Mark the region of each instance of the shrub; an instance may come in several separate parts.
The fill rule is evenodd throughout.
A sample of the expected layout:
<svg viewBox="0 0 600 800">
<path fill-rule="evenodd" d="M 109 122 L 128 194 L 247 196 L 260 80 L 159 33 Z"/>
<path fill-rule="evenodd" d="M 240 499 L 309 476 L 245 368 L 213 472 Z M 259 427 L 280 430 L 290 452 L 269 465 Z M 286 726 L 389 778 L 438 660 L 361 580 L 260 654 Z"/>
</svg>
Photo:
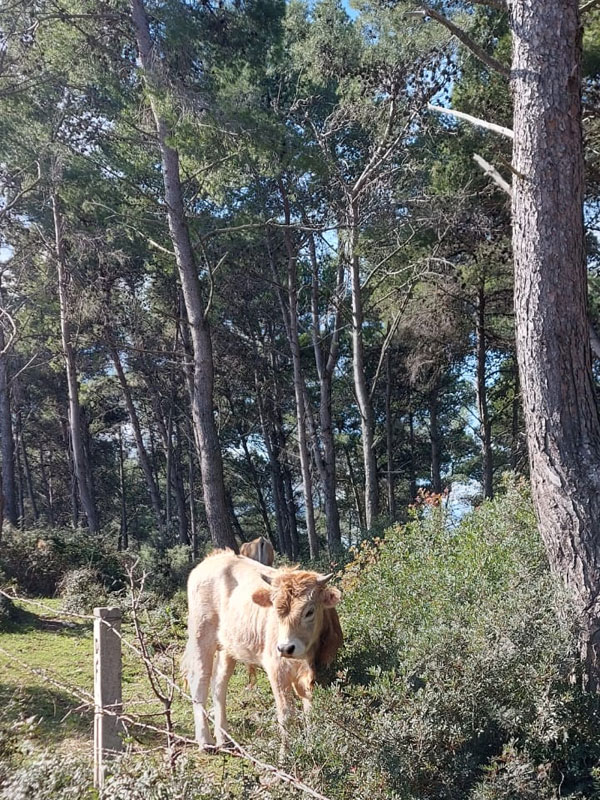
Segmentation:
<svg viewBox="0 0 600 800">
<path fill-rule="evenodd" d="M 7 625 L 17 617 L 18 610 L 12 601 L 8 597 L 0 594 L 0 631 L 4 629 Z"/>
<path fill-rule="evenodd" d="M 101 535 L 90 536 L 87 531 L 63 529 L 39 529 L 26 531 L 10 529 L 4 535 L 0 557 L 0 567 L 7 577 L 16 581 L 20 590 L 32 595 L 50 596 L 56 593 L 60 581 L 69 570 L 83 567 L 97 568 L 103 585 L 109 590 L 118 589 L 124 582 L 123 560 L 110 539 Z"/>
<path fill-rule="evenodd" d="M 578 666 L 572 624 L 565 610 L 569 604 L 549 571 L 525 486 L 509 484 L 504 495 L 483 505 L 453 527 L 441 506 L 424 504 L 407 525 L 388 529 L 383 540 L 363 545 L 344 572 L 343 624 L 346 640 L 336 687 L 318 694 L 317 705 L 322 710 L 314 739 L 297 741 L 296 758 L 326 765 L 325 795 L 335 783 L 340 791 L 359 797 L 397 796 L 422 800 L 551 798 L 577 787 L 581 797 L 593 797 L 593 768 L 600 763 L 600 744 L 594 732 L 599 718 L 598 698 L 583 695 L 569 680 Z"/>
<path fill-rule="evenodd" d="M 97 569 L 86 567 L 81 567 L 69 571 L 64 574 L 57 587 L 61 600 L 61 609 L 66 612 L 85 614 L 91 613 L 94 607 L 107 605 L 107 592 L 101 581 L 101 576 Z"/>
<path fill-rule="evenodd" d="M 177 545 L 162 552 L 147 544 L 143 544 L 140 548 L 138 556 L 139 560 L 137 571 L 146 573 L 147 577 L 145 585 L 149 592 L 153 592 L 163 597 L 170 597 L 175 592 L 185 586 L 187 577 L 193 565 L 192 560 L 192 552 L 190 546 Z"/>
</svg>

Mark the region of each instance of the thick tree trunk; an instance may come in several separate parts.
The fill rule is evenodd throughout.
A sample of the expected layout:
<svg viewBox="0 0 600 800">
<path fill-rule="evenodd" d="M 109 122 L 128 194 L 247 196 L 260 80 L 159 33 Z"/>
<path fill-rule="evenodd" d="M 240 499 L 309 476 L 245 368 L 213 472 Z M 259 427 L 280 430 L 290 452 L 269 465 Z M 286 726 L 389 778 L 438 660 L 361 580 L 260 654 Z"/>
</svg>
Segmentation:
<svg viewBox="0 0 600 800">
<path fill-rule="evenodd" d="M 438 380 L 430 394 L 429 405 L 430 431 L 431 453 L 431 481 L 432 491 L 438 494 L 442 492 L 440 442 L 438 418 L 439 402 L 439 381 Z"/>
<path fill-rule="evenodd" d="M 365 518 L 367 529 L 373 525 L 379 512 L 379 507 L 376 456 L 374 446 L 375 431 L 373 409 L 367 385 L 364 358 L 364 347 L 362 327 L 364 321 L 358 250 L 358 208 L 353 203 L 350 228 L 348 232 L 348 253 L 351 275 L 352 321 L 351 325 L 354 386 L 361 422 L 365 485 Z"/>
<path fill-rule="evenodd" d="M 121 388 L 135 440 L 138 457 L 138 461 L 143 472 L 159 536 L 162 538 L 164 526 L 159 490 L 154 478 L 152 467 L 144 442 L 141 427 L 128 382 L 121 363 L 120 356 L 107 331 L 106 335 L 110 353 Z"/>
<path fill-rule="evenodd" d="M 68 297 L 68 278 L 63 243 L 63 224 L 58 195 L 53 191 L 52 202 L 55 238 L 55 252 L 57 268 L 62 346 L 67 378 L 69 430 L 74 472 L 81 501 L 89 530 L 96 533 L 99 529 L 99 520 L 89 480 L 90 473 L 86 458 L 83 428 L 82 424 L 77 371 L 71 337 Z"/>
<path fill-rule="evenodd" d="M 237 553 L 238 547 L 231 529 L 224 483 L 222 457 L 213 410 L 214 369 L 210 329 L 206 317 L 199 278 L 184 210 L 178 152 L 169 145 L 169 128 L 160 114 L 155 92 L 161 85 L 160 72 L 162 65 L 158 53 L 154 50 L 147 19 L 142 0 L 132 0 L 131 8 L 140 61 L 150 91 L 149 100 L 157 131 L 162 166 L 168 224 L 179 273 L 191 337 L 194 364 L 192 413 L 199 454 L 206 518 L 213 542 L 217 547 L 230 547 Z"/>
<path fill-rule="evenodd" d="M 4 330 L 0 324 L 0 430 L 2 461 L 2 493 L 4 501 L 4 517 L 11 525 L 16 526 L 18 521 L 16 484 L 15 477 L 15 464 L 14 441 L 11 410 L 8 365 L 8 354 L 3 352 L 5 345 Z"/>
<path fill-rule="evenodd" d="M 476 386 L 477 400 L 480 424 L 480 434 L 482 461 L 482 485 L 484 498 L 489 499 L 493 498 L 493 463 L 491 425 L 487 396 L 486 377 L 486 361 L 487 351 L 485 317 L 485 288 L 482 282 L 478 289 L 475 324 L 476 346 L 476 369 L 477 375 Z"/>
<path fill-rule="evenodd" d="M 512 86 L 514 99 L 513 247 L 515 258 L 516 343 L 529 452 L 533 496 L 541 532 L 553 570 L 560 575 L 572 593 L 580 616 L 581 646 L 586 685 L 591 691 L 600 689 L 600 425 L 593 385 L 587 311 L 587 282 L 583 219 L 583 164 L 581 118 L 581 28 L 577 0 L 547 0 L 542 11 L 536 0 L 509 0 L 513 38 Z"/>
</svg>

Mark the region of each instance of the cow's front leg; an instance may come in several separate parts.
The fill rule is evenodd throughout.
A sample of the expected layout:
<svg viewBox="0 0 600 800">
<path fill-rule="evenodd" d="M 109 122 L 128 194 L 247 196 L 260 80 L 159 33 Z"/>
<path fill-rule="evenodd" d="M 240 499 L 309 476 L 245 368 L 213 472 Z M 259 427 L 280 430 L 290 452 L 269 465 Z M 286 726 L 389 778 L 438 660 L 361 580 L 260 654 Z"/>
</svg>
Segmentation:
<svg viewBox="0 0 600 800">
<path fill-rule="evenodd" d="M 289 736 L 288 733 L 288 725 L 294 709 L 293 704 L 289 701 L 292 699 L 290 695 L 291 683 L 288 669 L 283 668 L 281 661 L 275 660 L 265 665 L 265 667 L 274 696 L 276 707 L 277 720 L 282 742 L 280 754 L 284 756 Z"/>
<path fill-rule="evenodd" d="M 237 662 L 222 650 L 217 657 L 217 662 L 214 676 L 212 689 L 214 708 L 215 733 L 217 746 L 222 747 L 228 743 L 227 730 L 226 705 L 226 697 L 228 684 Z"/>
</svg>

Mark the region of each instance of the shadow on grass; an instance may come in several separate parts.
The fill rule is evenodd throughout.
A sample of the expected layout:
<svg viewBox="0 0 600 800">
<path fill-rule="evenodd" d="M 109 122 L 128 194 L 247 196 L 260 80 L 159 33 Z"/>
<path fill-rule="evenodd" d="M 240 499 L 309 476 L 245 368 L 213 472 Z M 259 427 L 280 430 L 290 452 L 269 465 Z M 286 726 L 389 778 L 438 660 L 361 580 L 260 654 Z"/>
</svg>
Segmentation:
<svg viewBox="0 0 600 800">
<path fill-rule="evenodd" d="M 78 711 L 74 711 L 80 704 L 76 698 L 69 694 L 50 687 L 32 685 L 26 686 L 8 682 L 0 684 L 0 737 L 3 731 L 26 732 L 44 744 L 53 744 L 67 738 L 79 737 L 84 738 L 91 738 L 93 727 L 93 713 L 91 709 Z"/>
<path fill-rule="evenodd" d="M 38 615 L 17 605 L 15 609 L 13 618 L 4 622 L 0 628 L 0 632 L 8 634 L 13 633 L 23 634 L 32 631 L 40 631 L 53 632 L 70 636 L 80 636 L 88 634 L 92 628 L 92 622 L 77 622 L 67 616 L 61 616 L 57 611 L 57 618 L 52 618 Z"/>
</svg>

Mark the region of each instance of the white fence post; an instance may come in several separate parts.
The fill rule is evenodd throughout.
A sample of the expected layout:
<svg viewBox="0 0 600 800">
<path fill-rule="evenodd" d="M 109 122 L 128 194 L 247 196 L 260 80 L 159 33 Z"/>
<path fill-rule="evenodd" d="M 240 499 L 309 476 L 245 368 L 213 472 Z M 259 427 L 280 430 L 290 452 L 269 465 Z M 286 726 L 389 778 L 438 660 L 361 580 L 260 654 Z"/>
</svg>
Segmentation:
<svg viewBox="0 0 600 800">
<path fill-rule="evenodd" d="M 95 706 L 94 729 L 94 785 L 99 788 L 103 787 L 107 759 L 122 750 L 122 741 L 120 735 L 123 729 L 122 723 L 115 713 L 120 713 L 122 709 L 121 670 L 121 641 L 120 634 L 122 614 L 118 607 L 95 607 L 94 612 L 94 700 Z M 105 709 L 111 713 L 105 713 Z"/>
</svg>

